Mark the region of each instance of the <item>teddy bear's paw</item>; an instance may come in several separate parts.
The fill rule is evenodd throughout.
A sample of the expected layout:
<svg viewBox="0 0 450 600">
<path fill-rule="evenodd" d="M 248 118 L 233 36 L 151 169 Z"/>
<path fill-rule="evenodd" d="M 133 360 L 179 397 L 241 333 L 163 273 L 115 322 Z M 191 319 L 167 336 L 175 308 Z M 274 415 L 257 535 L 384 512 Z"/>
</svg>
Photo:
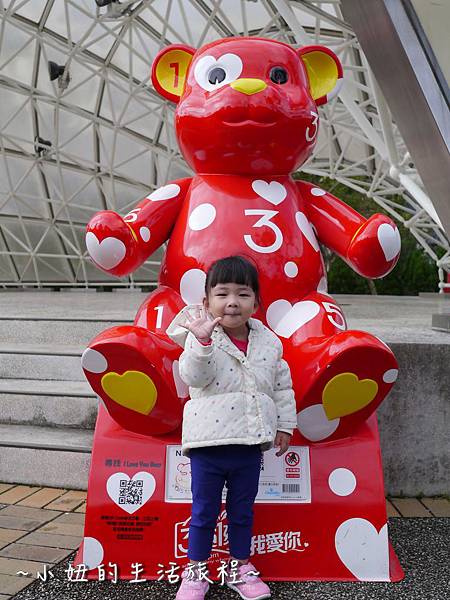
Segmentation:
<svg viewBox="0 0 450 600">
<path fill-rule="evenodd" d="M 119 326 L 106 331 L 96 338 L 84 352 L 82 356 L 82 367 L 85 375 L 91 386 L 103 402 L 111 417 L 125 429 L 142 434 L 154 435 L 166 433 L 176 428 L 181 421 L 182 413 L 176 378 L 176 362 L 167 357 L 167 343 L 143 328 L 131 326 Z"/>
<path fill-rule="evenodd" d="M 300 406 L 297 417 L 299 431 L 307 440 L 316 442 L 341 438 L 353 434 L 360 425 L 368 418 L 384 399 L 397 379 L 398 373 L 398 365 L 392 352 L 384 342 L 366 332 L 346 331 L 331 337 L 327 345 L 321 349 L 321 356 L 316 358 L 319 365 L 311 385 L 299 402 Z"/>
</svg>

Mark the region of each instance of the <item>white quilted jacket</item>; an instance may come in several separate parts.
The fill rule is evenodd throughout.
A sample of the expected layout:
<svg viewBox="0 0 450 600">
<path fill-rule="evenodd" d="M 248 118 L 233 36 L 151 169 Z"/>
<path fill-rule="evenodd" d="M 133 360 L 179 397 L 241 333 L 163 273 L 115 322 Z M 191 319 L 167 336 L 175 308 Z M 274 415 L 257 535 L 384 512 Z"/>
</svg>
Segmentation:
<svg viewBox="0 0 450 600">
<path fill-rule="evenodd" d="M 277 336 L 258 319 L 250 318 L 248 322 L 250 326 L 247 355 L 240 351 L 226 334 L 221 326 L 217 325 L 212 334 L 212 346 L 203 346 L 194 335 L 178 325 L 186 322 L 186 311 L 195 316 L 195 310 L 199 305 L 188 305 L 181 310 L 166 330 L 167 335 L 184 349 L 179 359 L 179 371 L 181 379 L 189 386 L 190 398 L 184 406 L 182 433 L 182 455 L 189 456 L 189 448 L 231 444 L 261 444 L 262 452 L 272 448 L 277 429 L 291 434 L 296 426 L 296 407 L 289 366 L 282 358 L 283 347 Z"/>
</svg>

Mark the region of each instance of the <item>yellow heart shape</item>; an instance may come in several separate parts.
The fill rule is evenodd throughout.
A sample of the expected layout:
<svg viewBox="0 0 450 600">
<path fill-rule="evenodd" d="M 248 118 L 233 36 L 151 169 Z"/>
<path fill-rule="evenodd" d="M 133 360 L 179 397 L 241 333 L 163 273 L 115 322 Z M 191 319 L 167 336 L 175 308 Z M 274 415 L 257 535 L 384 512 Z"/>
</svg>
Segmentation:
<svg viewBox="0 0 450 600">
<path fill-rule="evenodd" d="M 355 374 L 351 373 L 341 373 L 330 380 L 325 387 L 322 394 L 322 399 L 324 410 L 329 421 L 330 420 L 352 414 L 368 405 L 375 397 L 378 390 L 378 386 L 377 382 L 371 379 L 367 379 L 359 380 Z"/>
<path fill-rule="evenodd" d="M 154 407 L 157 397 L 157 390 L 155 385 L 151 378 L 144 373 L 137 371 L 127 371 L 121 375 L 114 372 L 110 372 L 104 375 L 101 380 L 101 384 L 103 389 L 108 396 L 117 403 L 129 409 L 144 415 L 148 415 Z"/>
</svg>

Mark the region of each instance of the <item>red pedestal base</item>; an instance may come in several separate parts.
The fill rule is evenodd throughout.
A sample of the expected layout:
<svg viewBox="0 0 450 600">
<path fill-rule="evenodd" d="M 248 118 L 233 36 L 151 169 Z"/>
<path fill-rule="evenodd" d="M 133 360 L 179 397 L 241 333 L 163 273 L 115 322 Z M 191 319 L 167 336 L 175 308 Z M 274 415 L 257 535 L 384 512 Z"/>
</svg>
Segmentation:
<svg viewBox="0 0 450 600">
<path fill-rule="evenodd" d="M 399 581 L 405 575 L 388 540 L 386 511 L 380 450 L 376 418 L 373 414 L 354 436 L 338 441 L 313 445 L 301 452 L 297 431 L 291 441 L 292 455 L 287 459 L 287 453 L 275 460 L 283 462 L 284 481 L 295 482 L 299 476 L 306 493 L 301 501 L 257 501 L 255 505 L 251 561 L 267 581 L 331 580 L 336 581 Z M 181 456 L 180 430 L 158 438 L 147 437 L 127 432 L 115 423 L 101 404 L 96 427 L 88 490 L 84 540 L 78 551 L 74 565 L 85 564 L 89 567 L 87 578 L 98 579 L 98 565 L 103 565 L 109 579 L 117 565 L 119 579 L 166 579 L 170 570 L 179 576 L 187 561 L 188 535 L 191 505 L 186 496 L 190 489 L 189 458 Z M 228 556 L 226 513 L 223 506 L 217 525 L 209 568 L 211 580 L 218 581 L 217 568 Z M 296 459 L 301 454 L 307 462 L 298 464 Z"/>
</svg>

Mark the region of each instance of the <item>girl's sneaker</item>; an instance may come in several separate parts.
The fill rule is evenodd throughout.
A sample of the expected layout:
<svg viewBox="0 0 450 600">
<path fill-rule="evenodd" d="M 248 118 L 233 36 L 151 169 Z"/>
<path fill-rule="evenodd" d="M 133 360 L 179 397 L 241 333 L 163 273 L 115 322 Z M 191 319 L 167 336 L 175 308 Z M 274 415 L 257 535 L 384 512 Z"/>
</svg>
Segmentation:
<svg viewBox="0 0 450 600">
<path fill-rule="evenodd" d="M 249 562 L 247 564 L 241 565 L 234 569 L 235 577 L 230 573 L 226 581 L 227 586 L 238 593 L 243 600 L 261 600 L 272 597 L 271 596 L 270 588 L 260 579 L 258 575 L 252 574 L 257 572 L 256 568 Z"/>
<path fill-rule="evenodd" d="M 175 600 L 204 600 L 205 595 L 209 589 L 209 583 L 206 579 L 199 580 L 196 575 L 192 579 L 192 571 L 190 577 L 188 578 L 189 571 L 186 568 L 181 575 L 182 581 L 177 593 Z"/>
</svg>

